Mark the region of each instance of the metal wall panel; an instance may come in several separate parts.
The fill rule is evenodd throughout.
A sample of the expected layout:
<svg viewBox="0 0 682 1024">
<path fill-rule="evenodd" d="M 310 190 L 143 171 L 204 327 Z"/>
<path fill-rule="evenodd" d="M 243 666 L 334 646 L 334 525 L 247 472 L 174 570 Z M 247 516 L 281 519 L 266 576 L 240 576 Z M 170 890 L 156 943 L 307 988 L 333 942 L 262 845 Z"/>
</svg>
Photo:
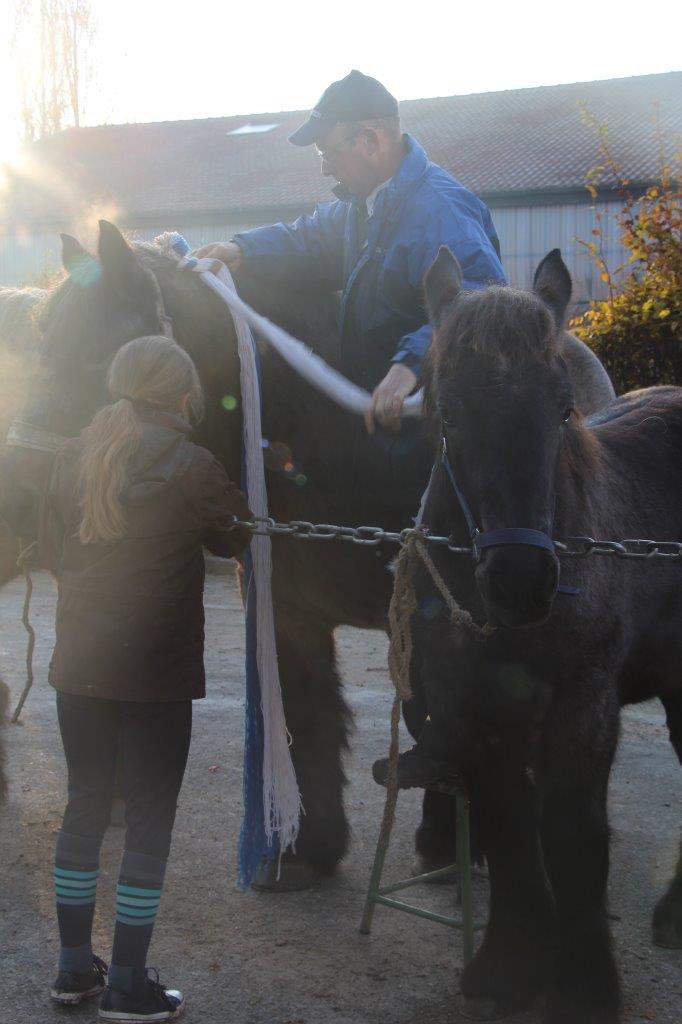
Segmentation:
<svg viewBox="0 0 682 1024">
<path fill-rule="evenodd" d="M 45 283 L 45 278 L 59 273 L 61 268 L 61 243 L 58 230 L 33 232 L 23 231 L 0 232 L 0 286 L 19 286 Z M 210 242 L 229 239 L 237 232 L 256 225 L 251 224 L 228 222 L 217 222 L 211 225 L 195 226 L 179 229 L 192 247 L 197 248 Z M 166 223 L 151 227 L 124 229 L 128 238 L 149 241 L 164 231 L 173 229 Z M 85 245 L 89 240 L 83 239 Z"/>
<path fill-rule="evenodd" d="M 0 232 L 0 286 L 10 286 L 44 284 L 47 277 L 57 273 L 61 265 L 61 243 L 57 232 L 49 231 L 30 232 L 26 230 L 17 231 Z"/>
<path fill-rule="evenodd" d="M 547 205 L 493 208 L 491 212 L 500 240 L 504 269 L 511 284 L 520 288 L 530 288 L 536 267 L 543 257 L 554 248 L 560 248 L 573 280 L 573 302 L 579 305 L 587 303 L 590 299 L 606 297 L 607 289 L 594 265 L 579 240 L 600 241 L 591 234 L 596 225 L 595 211 L 590 205 L 574 203 L 562 205 Z M 602 215 L 603 245 L 606 261 L 612 273 L 627 260 L 628 254 L 619 241 L 620 231 L 613 216 L 622 208 L 620 202 L 598 203 L 596 208 Z"/>
<path fill-rule="evenodd" d="M 562 205 L 525 206 L 493 208 L 492 214 L 500 239 L 504 267 L 511 284 L 523 288 L 529 287 L 537 264 L 552 248 L 559 247 L 572 275 L 574 284 L 573 295 L 575 303 L 585 303 L 591 298 L 604 296 L 605 289 L 594 266 L 579 243 L 578 239 L 593 240 L 592 230 L 595 226 L 594 211 L 589 205 L 575 203 Z M 60 244 L 57 230 L 34 233 L 20 232 L 0 234 L 0 285 L 31 284 L 47 270 L 57 271 L 60 266 Z M 620 207 L 620 203 L 600 203 L 598 208 L 603 214 L 604 244 L 608 265 L 614 269 L 625 261 L 627 255 L 619 242 L 619 232 L 613 217 Z M 228 239 L 236 232 L 254 225 L 224 221 L 181 229 L 191 246 L 196 248 L 211 241 Z M 151 227 L 133 228 L 126 232 L 130 237 L 149 240 L 170 227 L 167 223 Z"/>
</svg>

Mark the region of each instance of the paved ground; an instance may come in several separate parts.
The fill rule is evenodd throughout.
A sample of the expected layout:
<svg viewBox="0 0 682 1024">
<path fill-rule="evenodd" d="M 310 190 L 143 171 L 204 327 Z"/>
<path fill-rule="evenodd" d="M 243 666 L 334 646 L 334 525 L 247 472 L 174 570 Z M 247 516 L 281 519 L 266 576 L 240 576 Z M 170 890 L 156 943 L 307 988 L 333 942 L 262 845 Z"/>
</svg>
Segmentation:
<svg viewBox="0 0 682 1024">
<path fill-rule="evenodd" d="M 150 959 L 161 968 L 164 980 L 183 986 L 188 996 L 187 1024 L 460 1024 L 464 1019 L 458 1007 L 459 936 L 439 926 L 378 908 L 372 936 L 360 937 L 357 929 L 382 807 L 382 793 L 370 780 L 369 767 L 387 748 L 390 688 L 385 668 L 385 641 L 381 636 L 344 630 L 340 636 L 343 670 L 357 726 L 349 768 L 348 809 L 353 828 L 353 847 L 337 878 L 307 893 L 276 896 L 237 893 L 234 886 L 236 838 L 240 819 L 240 774 L 242 731 L 242 613 L 231 576 L 210 575 L 207 584 L 209 698 L 196 706 L 195 736 L 179 812 L 167 885 Z M 53 586 L 48 576 L 37 577 L 33 616 L 38 632 L 36 684 L 23 713 L 23 725 L 6 727 L 11 783 L 10 801 L 0 812 L 0 993 L 0 1024 L 42 1024 L 67 1015 L 52 1009 L 46 996 L 57 951 L 51 896 L 51 856 L 64 798 L 63 768 L 52 694 L 44 679 L 52 640 Z M 682 954 L 653 948 L 649 938 L 650 909 L 673 867 L 679 833 L 682 775 L 668 744 L 660 708 L 655 704 L 627 714 L 612 787 L 613 861 L 610 894 L 617 953 L 624 981 L 627 1023 L 679 1024 L 682 1019 Z M 19 580 L 0 592 L 0 669 L 17 697 L 23 681 L 24 636 L 18 621 L 23 593 Z M 112 829 L 106 840 L 95 929 L 96 950 L 108 956 L 112 922 L 112 903 L 122 832 Z M 417 821 L 416 795 L 403 795 L 386 875 L 402 877 L 410 871 L 412 831 Z M 448 913 L 454 896 L 451 886 L 425 892 L 424 903 Z M 94 1006 L 67 1014 L 78 1022 L 96 1019 Z M 485 907 L 485 881 L 475 882 L 481 912 Z M 529 1014 L 515 1021 L 534 1024 L 538 1018 Z"/>
</svg>

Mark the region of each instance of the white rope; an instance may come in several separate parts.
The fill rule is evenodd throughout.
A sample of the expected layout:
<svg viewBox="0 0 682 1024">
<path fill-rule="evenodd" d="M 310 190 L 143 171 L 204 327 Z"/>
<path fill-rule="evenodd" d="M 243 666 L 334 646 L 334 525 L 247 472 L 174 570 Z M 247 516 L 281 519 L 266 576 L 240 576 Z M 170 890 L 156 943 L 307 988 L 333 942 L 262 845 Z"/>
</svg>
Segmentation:
<svg viewBox="0 0 682 1024">
<path fill-rule="evenodd" d="M 222 270 L 217 278 L 212 271 L 220 264 L 215 259 L 188 257 L 184 263 L 199 273 L 203 281 L 225 301 L 233 313 L 244 320 L 272 345 L 285 361 L 309 383 L 348 411 L 362 415 L 371 407 L 372 399 L 369 393 L 350 381 L 339 372 L 330 366 L 302 342 L 254 310 L 231 288 L 224 283 Z M 404 401 L 401 415 L 405 418 L 420 418 L 422 414 L 422 390 Z"/>
<path fill-rule="evenodd" d="M 204 283 L 222 299 L 231 310 L 236 329 L 239 353 L 247 485 L 250 508 L 257 517 L 268 517 L 262 446 L 260 399 L 252 327 L 271 345 L 300 376 L 347 411 L 362 415 L 373 405 L 371 395 L 336 371 L 300 341 L 255 311 L 238 296 L 229 270 L 217 261 L 189 256 L 180 259 L 177 245 L 179 236 L 173 232 L 156 237 L 155 243 L 162 252 L 198 274 Z M 250 544 L 257 595 L 257 661 L 260 683 L 264 732 L 263 787 L 266 837 L 270 843 L 276 836 L 281 852 L 294 845 L 298 832 L 302 805 L 290 752 L 278 671 L 271 587 L 271 542 L 268 536 L 256 535 Z M 403 402 L 402 417 L 417 418 L 422 415 L 422 391 Z"/>
<path fill-rule="evenodd" d="M 271 539 L 266 536 L 256 536 L 250 541 L 257 602 L 257 664 L 260 683 L 264 733 L 263 770 L 263 790 L 266 836 L 270 844 L 276 836 L 281 853 L 294 845 L 298 832 L 301 807 L 301 800 L 291 756 L 282 699 L 277 659 L 271 585 Z M 233 311 L 238 344 L 247 484 L 250 508 L 256 516 L 268 517 L 268 510 L 263 455 L 261 424 L 261 408 L 254 343 L 248 323 Z M 234 284 L 228 269 L 224 268 L 219 279 L 221 286 L 234 296 Z M 219 280 L 212 274 L 201 273 L 202 280 L 211 285 L 206 279 Z"/>
<path fill-rule="evenodd" d="M 286 727 L 278 669 L 271 585 L 271 542 L 269 536 L 255 535 L 250 543 L 257 602 L 257 664 L 260 685 L 264 735 L 263 770 L 263 791 L 266 837 L 269 843 L 276 839 L 281 853 L 294 845 L 297 837 L 302 804 L 290 751 L 290 736 Z M 229 270 L 223 266 L 218 277 L 204 269 L 204 263 L 187 260 L 186 264 L 198 273 L 206 285 L 219 294 L 231 309 L 237 336 L 240 372 L 244 442 L 248 498 L 251 510 L 256 516 L 267 517 L 268 512 L 261 430 L 261 410 L 255 347 L 249 324 L 239 311 L 235 287 Z M 158 237 L 155 242 L 165 254 L 178 258 L 173 246 L 178 236 L 173 232 Z M 212 269 L 215 261 L 208 261 Z"/>
</svg>

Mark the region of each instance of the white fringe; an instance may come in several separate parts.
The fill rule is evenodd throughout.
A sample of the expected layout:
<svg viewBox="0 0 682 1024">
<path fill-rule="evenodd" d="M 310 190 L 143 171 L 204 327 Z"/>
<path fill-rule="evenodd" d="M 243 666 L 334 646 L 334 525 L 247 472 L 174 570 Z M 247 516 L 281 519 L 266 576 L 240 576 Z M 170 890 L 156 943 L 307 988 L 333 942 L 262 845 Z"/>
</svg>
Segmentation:
<svg viewBox="0 0 682 1024">
<path fill-rule="evenodd" d="M 257 601 L 257 663 L 260 683 L 264 733 L 263 770 L 263 791 L 266 837 L 270 844 L 276 837 L 281 853 L 294 846 L 297 836 L 302 805 L 289 745 L 278 670 L 271 586 L 271 541 L 269 536 L 254 536 L 250 544 Z M 249 324 L 233 311 L 238 344 L 248 499 L 251 510 L 257 516 L 267 517 L 268 511 L 262 443 L 260 398 L 254 344 Z M 222 287 L 234 295 L 234 285 L 229 271 L 225 267 L 218 280 Z M 201 273 L 202 278 L 211 288 L 217 280 L 213 274 Z"/>
<path fill-rule="evenodd" d="M 263 458 L 258 381 L 251 327 L 258 331 L 303 378 L 347 411 L 362 415 L 371 406 L 371 395 L 332 368 L 300 341 L 255 311 L 238 296 L 229 270 L 224 266 L 215 274 L 218 261 L 187 256 L 181 263 L 198 273 L 206 285 L 219 295 L 231 310 L 237 333 L 240 366 L 248 495 L 250 507 L 256 516 L 268 516 Z M 278 671 L 271 587 L 271 542 L 268 536 L 254 536 L 250 544 L 257 595 L 257 662 L 260 681 L 264 732 L 263 789 L 266 837 L 270 843 L 276 836 L 281 852 L 294 847 L 303 808 L 290 752 L 290 737 L 286 727 Z M 422 415 L 422 395 L 420 391 L 403 402 L 402 417 L 417 418 Z M 174 246 L 176 233 L 165 233 L 154 240 L 164 254 L 179 259 Z"/>
<path fill-rule="evenodd" d="M 253 536 L 250 543 L 257 604 L 257 664 L 260 684 L 264 734 L 263 777 L 264 824 L 266 837 L 270 845 L 276 838 L 280 854 L 289 848 L 294 849 L 298 833 L 302 803 L 290 751 L 290 735 L 286 727 L 278 669 L 271 585 L 272 560 L 270 536 Z M 256 516 L 267 517 L 268 512 L 262 444 L 260 399 L 254 342 L 248 322 L 235 310 L 233 300 L 237 298 L 231 274 L 225 266 L 221 269 L 219 278 L 204 269 L 202 262 L 188 259 L 186 264 L 196 270 L 208 287 L 219 294 L 231 308 L 237 336 L 239 358 L 245 456 L 249 507 Z M 155 240 L 160 250 L 177 259 L 173 244 L 177 236 L 173 233 L 168 233 Z M 215 261 L 208 261 L 212 269 Z"/>
</svg>

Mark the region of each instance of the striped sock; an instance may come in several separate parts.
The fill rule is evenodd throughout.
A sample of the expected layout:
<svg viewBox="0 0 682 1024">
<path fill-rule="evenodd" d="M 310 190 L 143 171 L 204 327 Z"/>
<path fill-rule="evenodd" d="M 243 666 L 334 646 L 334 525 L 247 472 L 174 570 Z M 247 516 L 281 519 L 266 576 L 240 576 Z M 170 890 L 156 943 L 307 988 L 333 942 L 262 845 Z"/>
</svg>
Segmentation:
<svg viewBox="0 0 682 1024">
<path fill-rule="evenodd" d="M 149 946 L 161 896 L 166 865 L 166 861 L 131 851 L 124 851 L 117 888 L 116 909 L 116 920 L 111 964 L 107 983 L 114 989 L 126 992 L 132 991 L 134 984 L 134 972 L 144 969 Z"/>
<path fill-rule="evenodd" d="M 61 945 L 58 970 L 80 973 L 86 973 L 92 965 L 91 935 L 99 870 L 99 851 L 101 840 L 71 834 L 60 829 L 55 854 L 54 881 L 58 921 Z"/>
</svg>

